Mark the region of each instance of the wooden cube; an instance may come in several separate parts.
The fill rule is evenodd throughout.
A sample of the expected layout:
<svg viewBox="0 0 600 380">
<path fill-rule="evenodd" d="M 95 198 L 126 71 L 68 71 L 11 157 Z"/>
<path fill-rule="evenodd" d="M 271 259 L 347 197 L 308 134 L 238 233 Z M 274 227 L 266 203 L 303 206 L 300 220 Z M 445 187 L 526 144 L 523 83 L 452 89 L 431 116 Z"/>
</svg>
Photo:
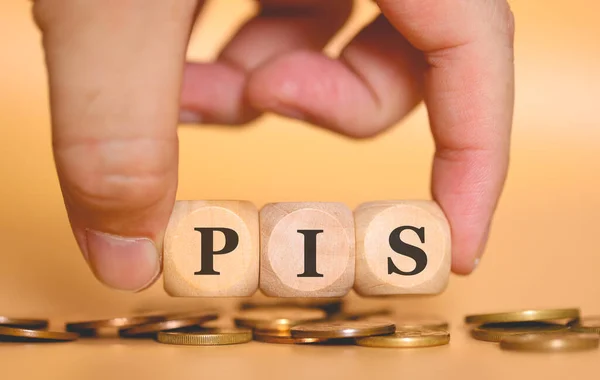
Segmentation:
<svg viewBox="0 0 600 380">
<path fill-rule="evenodd" d="M 346 295 L 351 289 L 354 283 L 355 251 L 354 218 L 351 211 L 345 204 L 321 202 L 302 202 L 296 203 L 268 203 L 260 212 L 261 251 L 260 288 L 266 296 L 287 297 L 338 297 Z"/>
<path fill-rule="evenodd" d="M 177 201 L 165 234 L 164 243 L 164 288 L 170 295 L 189 297 L 220 297 L 251 296 L 258 288 L 259 264 L 259 229 L 258 210 L 252 203 L 244 201 Z"/>
<path fill-rule="evenodd" d="M 446 288 L 451 270 L 451 239 L 449 223 L 440 207 L 433 201 L 381 201 L 365 203 L 355 210 L 356 236 L 357 251 L 356 256 L 356 278 L 354 288 L 357 293 L 363 296 L 412 294 L 438 294 Z"/>
</svg>

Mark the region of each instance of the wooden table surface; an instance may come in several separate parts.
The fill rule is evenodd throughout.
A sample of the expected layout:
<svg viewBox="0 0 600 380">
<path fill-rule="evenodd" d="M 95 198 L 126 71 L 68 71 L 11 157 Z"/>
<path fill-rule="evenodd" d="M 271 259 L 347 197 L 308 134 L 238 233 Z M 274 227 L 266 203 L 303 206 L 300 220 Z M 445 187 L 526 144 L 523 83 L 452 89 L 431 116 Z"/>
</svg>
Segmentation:
<svg viewBox="0 0 600 380">
<path fill-rule="evenodd" d="M 598 378 L 600 351 L 559 355 L 521 354 L 501 351 L 496 345 L 475 341 L 466 334 L 461 318 L 470 313 L 540 307 L 580 307 L 584 315 L 600 315 L 600 251 L 598 247 L 600 203 L 600 118 L 598 113 L 600 84 L 599 2 L 588 0 L 513 0 L 512 4 L 517 20 L 516 62 L 517 68 L 517 98 L 509 178 L 496 215 L 487 252 L 476 272 L 467 277 L 452 276 L 447 290 L 440 296 L 385 299 L 360 299 L 352 294 L 349 302 L 362 306 L 383 305 L 403 311 L 440 315 L 452 323 L 450 346 L 429 349 L 393 350 L 352 347 L 300 347 L 252 343 L 238 346 L 201 348 L 168 346 L 149 341 L 85 340 L 73 343 L 38 345 L 0 344 L 0 378 L 88 379 L 131 376 L 179 378 L 363 378 L 367 377 L 477 379 L 537 378 L 541 379 Z M 141 310 L 215 306 L 230 310 L 238 300 L 196 299 L 174 299 L 164 294 L 161 281 L 143 294 L 127 294 L 106 289 L 94 279 L 78 252 L 70 232 L 52 160 L 46 80 L 39 36 L 30 19 L 30 2 L 5 1 L 0 4 L 0 239 L 0 315 L 48 317 L 60 328 L 61 321 L 116 316 Z M 390 132 L 369 141 L 353 141 L 282 118 L 266 116 L 247 128 L 187 127 L 180 130 L 181 152 L 179 199 L 247 199 L 259 206 L 275 200 L 340 201 L 354 207 L 363 202 L 381 199 L 429 198 L 429 177 L 433 146 L 422 107 Z M 210 2 L 201 27 L 195 32 L 189 54 L 191 59 L 209 59 L 234 27 L 252 11 L 252 2 L 243 0 Z M 374 15 L 373 3 L 361 1 L 348 27 L 331 46 L 332 53 L 359 27 Z M 198 171 L 196 162 L 209 159 L 221 165 Z M 399 174 L 394 179 L 382 174 L 391 171 Z M 310 142 L 311 155 L 302 154 Z"/>
</svg>

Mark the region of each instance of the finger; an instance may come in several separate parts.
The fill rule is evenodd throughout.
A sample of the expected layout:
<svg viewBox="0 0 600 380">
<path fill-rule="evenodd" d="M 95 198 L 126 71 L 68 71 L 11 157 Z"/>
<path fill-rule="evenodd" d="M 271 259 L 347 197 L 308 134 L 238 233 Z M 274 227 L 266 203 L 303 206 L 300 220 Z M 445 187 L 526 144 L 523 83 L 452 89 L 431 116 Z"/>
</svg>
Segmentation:
<svg viewBox="0 0 600 380">
<path fill-rule="evenodd" d="M 514 19 L 507 2 L 503 0 L 470 1 L 460 2 L 449 0 L 379 0 L 380 7 L 397 29 L 416 47 L 425 52 L 428 65 L 425 78 L 425 97 L 436 146 L 432 177 L 432 194 L 446 213 L 452 227 L 453 249 L 452 271 L 461 274 L 469 274 L 478 263 L 487 242 L 491 221 L 504 184 L 508 168 L 510 138 L 514 99 L 514 74 L 513 55 Z"/>
<path fill-rule="evenodd" d="M 162 237 L 171 212 L 176 190 L 178 145 L 176 130 L 181 79 L 185 50 L 196 2 L 188 0 L 173 2 L 135 0 L 124 2 L 95 2 L 38 0 L 34 7 L 34 15 L 42 31 L 49 79 L 52 119 L 54 153 L 61 187 L 73 231 L 84 256 L 97 278 L 110 287 L 131 291 L 142 290 L 157 279 L 161 267 Z"/>
<path fill-rule="evenodd" d="M 329 60 L 314 54 L 298 54 L 284 56 L 254 72 L 248 86 L 249 100 L 258 109 L 298 117 L 352 136 L 370 136 L 382 130 L 409 110 L 419 91 L 419 68 L 425 68 L 424 89 L 437 148 L 433 171 L 432 192 L 448 216 L 453 230 L 453 272 L 466 274 L 471 271 L 484 248 L 491 219 L 506 176 L 512 113 L 514 79 L 512 57 L 512 15 L 505 1 L 465 2 L 459 7 L 452 1 L 390 1 L 379 1 L 384 14 L 411 45 L 424 53 L 425 65 L 401 39 L 396 39 L 395 45 L 378 49 L 392 34 L 366 45 L 377 53 L 370 52 L 362 65 L 344 55 L 341 61 Z M 373 63 L 373 57 L 387 57 L 392 49 L 407 49 L 399 58 L 378 60 L 389 64 L 383 68 Z M 397 113 L 380 111 L 386 109 L 386 99 L 391 99 Z M 378 74 L 387 80 L 374 81 Z M 369 34 L 369 28 L 360 34 Z M 390 81 L 389 72 L 395 73 Z"/>
<path fill-rule="evenodd" d="M 411 46 L 390 24 L 384 16 L 379 16 L 353 39 L 343 50 L 339 59 L 331 59 L 321 54 L 305 51 L 287 54 L 254 71 L 248 84 L 248 97 L 253 106 L 259 109 L 305 120 L 347 135 L 358 137 L 371 136 L 396 123 L 416 106 L 422 99 L 424 61 L 422 54 Z"/>
<path fill-rule="evenodd" d="M 242 124 L 254 119 L 261 114 L 247 102 L 244 93 L 248 73 L 277 56 L 296 50 L 320 51 L 343 25 L 351 12 L 352 0 L 336 0 L 324 2 L 317 0 L 262 0 L 257 15 L 244 24 L 223 50 L 214 63 L 188 63 L 185 70 L 182 94 L 182 108 L 181 121 L 191 123 Z"/>
</svg>

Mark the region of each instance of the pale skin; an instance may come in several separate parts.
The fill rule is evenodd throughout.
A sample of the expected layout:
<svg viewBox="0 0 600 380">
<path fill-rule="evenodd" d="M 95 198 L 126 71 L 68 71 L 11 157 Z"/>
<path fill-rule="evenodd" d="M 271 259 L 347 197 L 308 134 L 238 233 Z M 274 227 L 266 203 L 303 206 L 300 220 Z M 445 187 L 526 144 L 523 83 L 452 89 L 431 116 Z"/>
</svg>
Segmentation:
<svg viewBox="0 0 600 380">
<path fill-rule="evenodd" d="M 513 58 L 514 18 L 506 0 L 376 0 L 382 14 L 356 36 L 336 58 L 325 57 L 321 50 L 348 18 L 353 0 L 261 0 L 259 15 L 244 26 L 224 48 L 215 63 L 184 63 L 190 32 L 202 5 L 196 0 L 36 0 L 33 15 L 42 32 L 49 78 L 54 153 L 65 204 L 77 243 L 96 277 L 110 288 L 139 292 L 154 283 L 160 274 L 163 235 L 173 207 L 177 185 L 178 148 L 177 123 L 244 124 L 268 112 L 303 120 L 354 138 L 371 137 L 401 121 L 419 102 L 425 102 L 436 147 L 431 179 L 432 196 L 444 211 L 452 229 L 452 272 L 463 275 L 472 273 L 485 248 L 492 220 L 507 175 L 514 99 L 514 69 Z"/>
</svg>

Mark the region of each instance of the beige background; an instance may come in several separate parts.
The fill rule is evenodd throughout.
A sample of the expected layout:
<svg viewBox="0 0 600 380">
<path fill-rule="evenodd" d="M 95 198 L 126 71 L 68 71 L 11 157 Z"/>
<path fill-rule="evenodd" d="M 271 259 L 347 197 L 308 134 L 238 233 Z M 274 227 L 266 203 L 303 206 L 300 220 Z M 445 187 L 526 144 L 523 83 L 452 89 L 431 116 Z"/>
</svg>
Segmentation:
<svg viewBox="0 0 600 380">
<path fill-rule="evenodd" d="M 451 346 L 421 351 L 391 351 L 353 347 L 295 347 L 258 344 L 203 349 L 165 346 L 152 342 L 81 342 L 58 345 L 0 345 L 0 372 L 5 379 L 22 369 L 25 379 L 37 374 L 46 378 L 107 378 L 121 373 L 184 378 L 208 378 L 212 375 L 228 378 L 291 377 L 296 376 L 361 378 L 365 376 L 483 378 L 519 377 L 543 372 L 545 378 L 563 378 L 569 375 L 596 378 L 600 365 L 600 352 L 566 355 L 520 355 L 503 352 L 493 345 L 471 341 L 460 322 L 464 314 L 517 308 L 579 306 L 585 314 L 600 314 L 599 250 L 598 246 L 600 203 L 600 118 L 598 114 L 600 83 L 600 4 L 593 0 L 513 0 L 512 4 L 517 18 L 517 99 L 510 175 L 492 230 L 489 248 L 477 271 L 470 277 L 453 276 L 446 292 L 442 296 L 391 300 L 353 300 L 357 302 L 387 304 L 402 310 L 436 313 L 453 322 Z M 108 290 L 95 281 L 78 252 L 67 222 L 52 161 L 44 65 L 39 36 L 30 19 L 28 1 L 0 2 L 0 242 L 0 314 L 49 317 L 57 324 L 66 319 L 109 316 L 147 308 L 213 304 L 216 300 L 173 299 L 165 295 L 160 281 L 146 293 L 131 295 Z M 433 148 L 423 107 L 388 133 L 370 141 L 354 142 L 306 125 L 269 116 L 242 130 L 211 127 L 181 129 L 180 199 L 247 199 L 261 206 L 266 202 L 292 200 L 320 200 L 344 202 L 353 208 L 364 201 L 394 198 L 428 198 L 430 165 Z M 190 49 L 190 58 L 209 59 L 234 26 L 253 9 L 251 0 L 223 0 L 210 3 Z M 362 1 L 348 27 L 332 45 L 332 51 L 374 15 L 372 2 Z M 198 172 L 196 162 L 208 159 L 221 165 Z M 311 155 L 303 154 L 310 143 Z"/>
</svg>

